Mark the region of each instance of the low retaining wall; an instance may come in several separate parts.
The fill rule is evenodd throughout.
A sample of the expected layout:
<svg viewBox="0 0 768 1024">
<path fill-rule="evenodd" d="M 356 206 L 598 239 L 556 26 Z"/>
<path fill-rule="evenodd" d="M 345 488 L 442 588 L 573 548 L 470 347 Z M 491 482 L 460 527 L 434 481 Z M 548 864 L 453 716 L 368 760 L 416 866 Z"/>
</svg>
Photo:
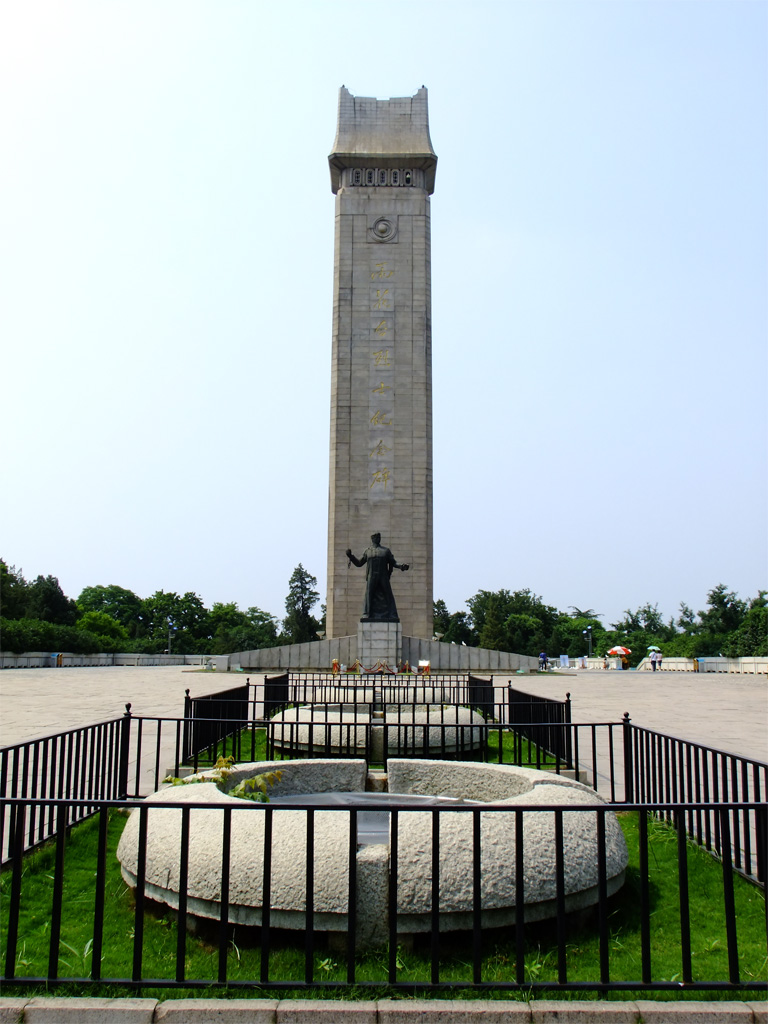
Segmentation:
<svg viewBox="0 0 768 1024">
<path fill-rule="evenodd" d="M 431 671 L 438 672 L 452 671 L 463 672 L 472 671 L 509 673 L 538 671 L 538 658 L 505 652 L 408 637 L 403 637 L 403 660 L 407 660 L 414 669 L 420 661 L 430 661 Z"/>
<path fill-rule="evenodd" d="M 415 671 L 419 661 L 429 661 L 432 672 L 466 672 L 470 671 L 512 673 L 538 671 L 538 662 L 536 658 L 499 651 L 463 646 L 404 636 L 402 640 L 402 660 L 408 662 Z M 269 648 L 237 653 L 230 656 L 230 670 L 330 670 L 334 658 L 342 665 L 352 665 L 357 659 L 357 636 L 348 636 L 308 643 Z"/>
<path fill-rule="evenodd" d="M 357 657 L 357 636 L 348 636 L 298 644 L 233 653 L 229 659 L 230 670 L 252 671 L 257 670 L 305 670 L 330 671 L 333 660 L 337 660 L 339 664 L 350 665 L 354 663 Z"/>
<path fill-rule="evenodd" d="M 203 665 L 214 659 L 211 655 L 120 654 L 102 653 L 89 655 L 85 654 L 38 652 L 29 652 L 21 654 L 0 653 L 0 669 L 11 668 L 91 667 L 130 666 L 128 667 Z"/>
</svg>

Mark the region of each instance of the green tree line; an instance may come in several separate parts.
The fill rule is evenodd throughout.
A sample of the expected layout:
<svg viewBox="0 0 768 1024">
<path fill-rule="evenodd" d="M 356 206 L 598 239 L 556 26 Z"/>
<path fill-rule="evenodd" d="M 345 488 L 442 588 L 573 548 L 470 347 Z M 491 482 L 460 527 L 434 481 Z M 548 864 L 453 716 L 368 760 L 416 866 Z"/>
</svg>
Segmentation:
<svg viewBox="0 0 768 1024">
<path fill-rule="evenodd" d="M 299 564 L 290 577 L 285 620 L 281 621 L 256 606 L 241 610 L 235 602 L 216 603 L 208 610 L 197 594 L 158 591 L 145 599 L 118 585 L 86 587 L 75 600 L 65 595 L 55 575 L 41 576 L 26 581 L 22 571 L 0 559 L 0 650 L 13 653 L 33 651 L 84 653 L 161 653 L 169 650 L 177 654 L 223 654 L 316 639 L 324 623 L 311 614 L 319 598 L 316 579 Z"/>
<path fill-rule="evenodd" d="M 179 654 L 223 654 L 284 644 L 313 641 L 324 628 L 325 608 L 319 620 L 312 613 L 318 602 L 317 581 L 300 563 L 290 577 L 283 621 L 257 607 L 241 610 L 235 602 L 216 603 L 208 610 L 196 593 L 157 592 L 144 599 L 118 585 L 86 587 L 75 600 L 64 594 L 57 578 L 51 575 L 26 581 L 21 571 L 0 559 L 0 649 L 9 652 L 39 651 L 157 653 L 169 650 Z M 626 610 L 622 619 L 606 627 L 593 609 L 558 610 L 529 590 L 479 591 L 466 601 L 467 611 L 450 612 L 444 600 L 434 602 L 434 633 L 444 641 L 535 656 L 545 650 L 552 658 L 564 653 L 574 658 L 588 653 L 590 630 L 593 654 L 600 656 L 619 643 L 632 651 L 630 664 L 638 664 L 652 644 L 659 646 L 667 657 L 723 656 L 768 656 L 768 591 L 761 590 L 755 598 L 743 600 L 721 583 L 708 592 L 706 608 L 696 613 L 682 602 L 677 617 L 665 622 L 656 605 L 647 604 L 634 611 Z"/>
<path fill-rule="evenodd" d="M 631 649 L 630 664 L 638 665 L 652 644 L 660 647 L 666 657 L 726 656 L 731 657 L 768 656 L 768 591 L 762 590 L 752 600 L 743 600 L 721 583 L 708 592 L 706 608 L 697 613 L 681 602 L 678 617 L 665 622 L 657 606 L 648 603 L 634 611 L 626 610 L 619 621 L 606 626 L 600 621 L 600 613 L 572 606 L 565 612 L 545 603 L 529 589 L 493 592 L 482 590 L 467 600 L 468 611 L 450 612 L 442 599 L 434 603 L 434 632 L 444 641 L 533 656 L 545 650 L 551 658 L 566 654 L 573 658 L 588 654 L 591 639 L 592 655 L 602 656 L 615 645 Z"/>
</svg>

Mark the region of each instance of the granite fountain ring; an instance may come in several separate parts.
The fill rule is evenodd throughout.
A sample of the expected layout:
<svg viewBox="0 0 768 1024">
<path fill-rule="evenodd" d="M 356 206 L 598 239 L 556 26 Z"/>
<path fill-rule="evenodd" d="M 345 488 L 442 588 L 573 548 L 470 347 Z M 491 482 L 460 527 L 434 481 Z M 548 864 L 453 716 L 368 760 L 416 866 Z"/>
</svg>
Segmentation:
<svg viewBox="0 0 768 1024">
<path fill-rule="evenodd" d="M 440 876 L 440 929 L 446 931 L 473 927 L 473 814 L 449 809 L 458 802 L 487 805 L 481 817 L 481 921 L 484 928 L 516 923 L 516 814 L 489 810 L 495 806 L 534 805 L 541 810 L 523 812 L 524 920 L 539 920 L 556 915 L 556 866 L 555 815 L 546 809 L 553 806 L 603 804 L 599 796 L 586 786 L 550 772 L 481 763 L 389 758 L 387 794 L 376 794 L 380 801 L 447 807 L 439 816 Z M 344 800 L 366 802 L 373 796 L 364 793 L 368 766 L 364 760 L 305 759 L 296 761 L 262 762 L 239 766 L 226 781 L 225 790 L 252 775 L 279 769 L 283 776 L 270 792 L 275 808 L 272 816 L 271 927 L 305 929 L 307 811 L 280 808 L 281 798 L 305 796 L 314 804 L 314 926 L 317 931 L 344 932 L 348 929 L 349 812 L 340 808 Z M 200 803 L 210 806 L 191 810 L 187 889 L 187 914 L 216 919 L 220 918 L 223 807 L 232 807 L 228 916 L 231 923 L 260 926 L 263 896 L 265 807 L 233 797 L 214 784 L 170 787 L 148 797 L 145 896 L 178 908 L 181 815 L 178 808 L 152 808 L 153 802 Z M 432 812 L 413 809 L 398 813 L 397 933 L 431 931 Z M 390 826 L 379 823 L 371 837 L 356 836 L 356 943 L 359 948 L 382 946 L 389 940 Z M 597 812 L 588 810 L 562 813 L 565 910 L 570 912 L 598 903 Z M 608 896 L 622 885 L 628 858 L 626 844 L 615 814 L 605 813 L 605 859 Z M 116 851 L 125 881 L 136 886 L 140 815 L 133 811 Z"/>
</svg>

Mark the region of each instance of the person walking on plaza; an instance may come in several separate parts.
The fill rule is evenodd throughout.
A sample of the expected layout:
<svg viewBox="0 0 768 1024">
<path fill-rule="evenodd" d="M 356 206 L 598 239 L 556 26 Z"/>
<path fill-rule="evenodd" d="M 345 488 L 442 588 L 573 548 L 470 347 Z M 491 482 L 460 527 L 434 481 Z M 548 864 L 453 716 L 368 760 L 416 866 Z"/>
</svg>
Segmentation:
<svg viewBox="0 0 768 1024">
<path fill-rule="evenodd" d="M 540 671 L 547 671 L 548 658 L 546 652 L 542 651 L 539 656 L 539 665 Z"/>
<path fill-rule="evenodd" d="M 652 650 L 650 654 L 650 660 L 652 671 L 656 673 L 657 665 L 657 661 L 658 655 L 656 650 Z"/>
<path fill-rule="evenodd" d="M 663 654 L 661 651 L 656 651 L 656 664 L 659 671 L 661 671 L 662 666 Z"/>
</svg>

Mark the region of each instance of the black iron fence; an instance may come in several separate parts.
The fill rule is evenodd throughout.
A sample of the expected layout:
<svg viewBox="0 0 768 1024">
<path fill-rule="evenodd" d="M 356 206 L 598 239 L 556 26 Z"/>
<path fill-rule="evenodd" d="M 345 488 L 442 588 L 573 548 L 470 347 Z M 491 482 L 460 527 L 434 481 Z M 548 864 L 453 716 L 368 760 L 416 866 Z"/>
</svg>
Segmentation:
<svg viewBox="0 0 768 1024">
<path fill-rule="evenodd" d="M 570 734 L 561 727 L 571 719 L 569 694 L 564 702 L 537 697 L 506 686 L 494 686 L 493 679 L 468 674 L 415 677 L 376 673 L 352 677 L 329 673 L 286 673 L 265 677 L 264 684 L 251 684 L 249 677 L 244 686 L 199 698 L 185 697 L 184 717 L 195 721 L 184 729 L 184 757 L 188 761 L 222 749 L 230 737 L 233 754 L 238 758 L 241 741 L 238 734 L 245 722 L 266 726 L 270 755 L 372 757 L 381 762 L 381 742 L 372 744 L 372 731 L 378 723 L 387 730 L 385 750 L 397 756 L 425 756 L 428 736 L 443 756 L 482 756 L 482 745 L 466 719 L 458 723 L 459 708 L 467 708 L 487 722 L 514 725 L 516 734 L 536 751 L 536 766 L 552 760 L 565 768 L 573 767 Z M 422 713 L 428 705 L 437 715 L 441 733 L 431 732 L 434 715 Z M 458 726 L 452 740 L 446 732 L 446 724 Z M 268 721 L 279 716 L 279 721 L 272 725 Z M 383 714 L 384 723 L 374 721 Z M 301 714 L 290 713 L 298 706 Z"/>
<path fill-rule="evenodd" d="M 765 803 L 768 796 L 768 764 L 629 724 L 629 718 L 625 716 L 624 756 L 626 800 L 643 803 L 698 804 L 705 808 L 730 801 L 734 804 Z M 766 859 L 765 838 L 750 810 L 733 811 L 727 836 L 723 834 L 720 815 L 707 809 L 686 812 L 686 832 L 699 844 L 721 856 L 724 842 L 731 844 L 734 866 L 738 871 L 766 883 Z"/>
<path fill-rule="evenodd" d="M 414 936 L 413 894 L 404 887 L 411 850 L 407 840 L 413 805 L 389 805 L 387 881 L 379 896 L 386 904 L 377 946 L 367 953 L 359 946 L 366 910 L 366 874 L 358 857 L 359 817 L 370 805 L 334 809 L 338 850 L 346 852 L 333 901 L 323 887 L 327 864 L 318 872 L 324 811 L 308 804 L 229 805 L 223 810 L 201 802 L 100 801 L 94 820 L 69 831 L 67 824 L 95 811 L 91 801 L 8 798 L 13 866 L 5 877 L 2 982 L 8 992 L 23 986 L 101 985 L 126 987 L 321 990 L 388 987 L 394 992 L 469 990 L 480 991 L 698 991 L 765 992 L 766 913 L 741 890 L 757 891 L 734 877 L 729 838 L 733 815 L 752 814 L 765 836 L 765 804 L 632 803 L 622 807 L 630 861 L 622 889 L 613 885 L 610 808 L 603 804 L 590 806 L 484 805 L 430 809 L 417 899 L 423 934 Z M 485 843 L 489 819 L 506 814 L 515 839 L 505 870 L 512 883 L 504 928 L 494 928 L 494 881 L 484 870 L 495 854 Z M 714 813 L 723 840 L 721 864 L 707 860 L 706 922 L 695 912 L 697 852 L 686 839 L 686 820 L 700 813 Z M 571 915 L 570 879 L 585 867 L 571 862 L 568 841 L 573 813 L 590 819 L 595 842 L 587 910 Z M 261 815 L 251 864 L 259 864 L 248 922 L 234 892 L 242 853 L 231 840 L 237 815 Z M 159 816 L 173 806 L 178 840 L 165 851 L 173 917 L 164 919 L 157 906 L 156 876 L 148 843 Z M 196 829 L 214 814 L 220 840 L 208 843 L 218 907 L 205 924 L 189 851 L 200 848 Z M 532 921 L 526 909 L 537 896 L 526 850 L 544 825 L 552 834 L 549 863 L 552 885 L 545 922 Z M 303 815 L 302 844 L 295 850 L 296 914 L 289 923 L 280 896 L 282 814 Z M 466 823 L 468 865 L 460 930 L 454 933 L 455 873 L 443 849 L 458 814 Z M 31 818 L 38 820 L 47 802 L 57 826 L 54 846 L 26 862 L 22 855 Z M 113 851 L 128 808 L 139 816 L 129 872 L 132 898 L 122 884 Z M 193 919 L 204 945 L 186 933 Z M 338 911 L 337 931 L 329 919 Z"/>
<path fill-rule="evenodd" d="M 245 684 L 216 693 L 192 698 L 189 689 L 185 690 L 184 713 L 185 724 L 183 743 L 183 757 L 188 760 L 195 752 L 209 748 L 217 744 L 228 735 L 241 728 L 244 723 L 253 717 L 253 709 L 249 702 L 250 687 L 247 681 Z"/>
<path fill-rule="evenodd" d="M 54 811 L 57 800 L 75 800 L 92 802 L 68 804 L 64 825 L 68 826 L 90 815 L 94 804 L 104 800 L 125 799 L 129 794 L 128 779 L 132 739 L 129 716 L 84 727 L 2 748 L 0 752 L 0 798 L 29 798 L 36 801 L 26 819 L 22 848 L 28 849 L 55 836 L 61 824 Z M 0 814 L 0 855 L 2 864 L 9 860 L 12 831 L 19 842 L 20 832 L 12 826 L 10 809 L 6 805 Z"/>
<path fill-rule="evenodd" d="M 557 759 L 570 767 L 572 763 L 571 732 L 563 727 L 571 722 L 571 706 L 570 693 L 566 693 L 566 699 L 562 702 L 525 693 L 515 689 L 510 685 L 508 689 L 508 721 L 524 736 L 538 747 L 556 756 Z"/>
<path fill-rule="evenodd" d="M 507 690 L 506 686 L 494 686 L 492 677 L 486 679 L 472 675 L 442 674 L 422 676 L 376 672 L 359 675 L 342 675 L 330 673 L 306 673 L 286 672 L 275 676 L 265 676 L 264 684 L 253 684 L 248 681 L 251 706 L 256 709 L 263 708 L 263 717 L 268 717 L 285 707 L 297 704 L 316 705 L 337 704 L 365 706 L 387 704 L 452 704 L 476 707 L 486 718 L 503 718 Z"/>
</svg>

